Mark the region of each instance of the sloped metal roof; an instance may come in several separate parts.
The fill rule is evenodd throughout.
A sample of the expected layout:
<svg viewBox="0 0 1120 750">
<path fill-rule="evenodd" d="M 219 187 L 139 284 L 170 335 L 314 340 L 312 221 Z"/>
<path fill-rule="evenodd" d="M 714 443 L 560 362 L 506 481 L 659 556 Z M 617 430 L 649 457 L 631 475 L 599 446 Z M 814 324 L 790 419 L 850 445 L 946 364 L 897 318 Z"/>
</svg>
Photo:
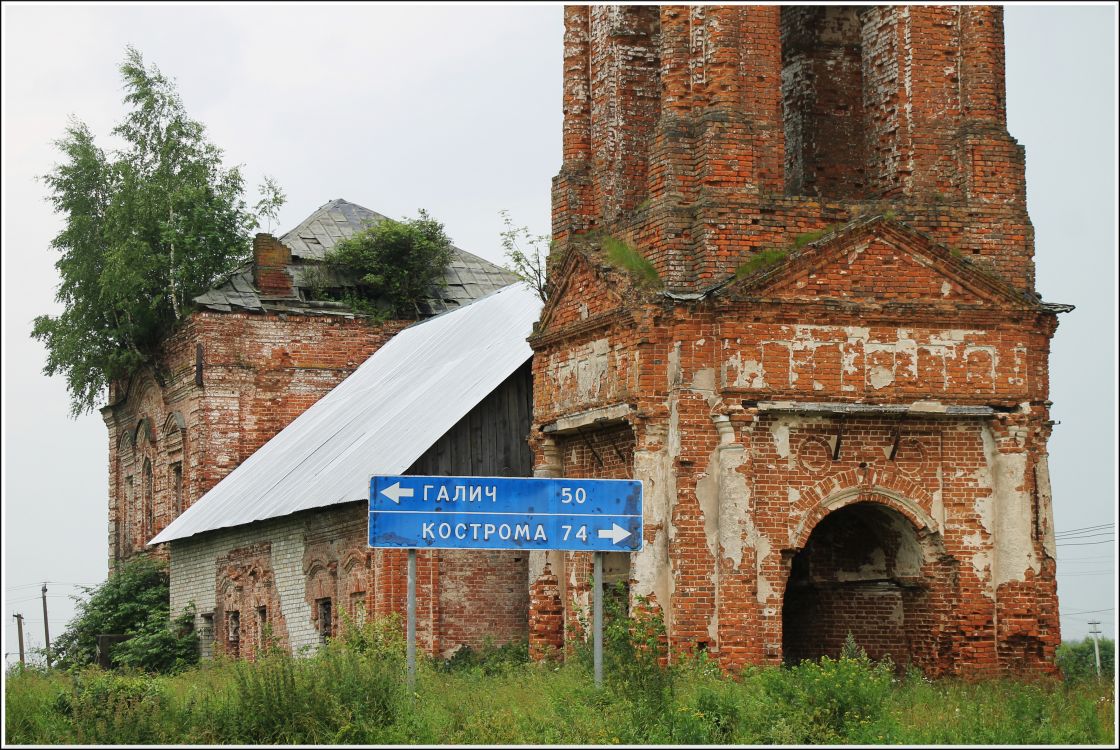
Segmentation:
<svg viewBox="0 0 1120 750">
<path fill-rule="evenodd" d="M 313 285 L 307 270 L 314 267 L 315 283 L 321 283 L 325 274 L 331 277 L 331 284 L 338 287 L 353 286 L 353 281 L 332 273 L 321 264 L 327 252 L 339 241 L 386 219 L 382 214 L 338 198 L 321 206 L 296 227 L 279 238 L 301 262 L 288 266 L 298 296 L 287 299 L 262 299 L 253 283 L 252 269 L 249 265 L 239 268 L 218 286 L 194 298 L 195 302 L 209 309 L 228 312 L 235 308 L 253 312 L 297 312 L 302 314 L 353 315 L 353 311 L 341 304 L 316 304 L 306 299 L 307 295 L 299 291 Z M 443 284 L 432 288 L 425 299 L 418 303 L 422 315 L 433 315 L 461 307 L 516 281 L 512 273 L 467 251 L 453 246 L 453 258 L 444 275 Z"/>
<path fill-rule="evenodd" d="M 156 536 L 150 544 L 185 538 L 208 531 L 289 515 L 295 512 L 368 498 L 368 478 L 374 474 L 397 474 L 406 470 L 436 441 L 533 355 L 526 341 L 543 305 L 537 295 L 523 283 L 513 284 L 469 305 L 411 326 L 392 338 L 346 379 L 277 434 Z"/>
</svg>

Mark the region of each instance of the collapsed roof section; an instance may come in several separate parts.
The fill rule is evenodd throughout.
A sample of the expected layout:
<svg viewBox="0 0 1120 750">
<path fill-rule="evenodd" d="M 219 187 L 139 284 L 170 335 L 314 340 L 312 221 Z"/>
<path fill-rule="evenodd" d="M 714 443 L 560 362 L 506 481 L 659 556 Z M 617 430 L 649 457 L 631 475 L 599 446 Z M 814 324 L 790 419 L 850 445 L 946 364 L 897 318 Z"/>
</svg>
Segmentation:
<svg viewBox="0 0 1120 750">
<path fill-rule="evenodd" d="M 315 286 L 325 284 L 334 287 L 354 286 L 353 281 L 329 270 L 322 262 L 327 254 L 339 241 L 386 219 L 382 214 L 339 198 L 322 205 L 296 227 L 278 239 L 291 250 L 292 262 L 287 268 L 296 295 L 281 300 L 263 295 L 254 283 L 251 263 L 239 268 L 219 285 L 194 299 L 202 308 L 217 311 L 286 312 L 310 315 L 339 315 L 351 317 L 355 314 L 345 303 L 313 299 Z M 453 248 L 453 258 L 445 273 L 443 286 L 433 287 L 418 306 L 423 317 L 433 315 L 462 307 L 516 281 L 512 273 L 462 249 Z"/>
</svg>

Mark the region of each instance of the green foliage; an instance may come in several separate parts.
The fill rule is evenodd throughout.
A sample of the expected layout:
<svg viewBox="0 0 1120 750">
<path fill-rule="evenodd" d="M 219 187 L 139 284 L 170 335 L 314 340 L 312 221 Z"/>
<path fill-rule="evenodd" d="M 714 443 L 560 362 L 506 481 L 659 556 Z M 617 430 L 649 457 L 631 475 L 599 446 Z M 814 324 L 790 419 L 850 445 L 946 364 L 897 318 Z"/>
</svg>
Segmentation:
<svg viewBox="0 0 1120 750">
<path fill-rule="evenodd" d="M 661 288 L 663 283 L 656 269 L 650 261 L 634 248 L 625 242 L 612 237 L 604 237 L 601 244 L 607 259 L 613 266 L 630 274 L 638 286 L 653 289 Z"/>
<path fill-rule="evenodd" d="M 466 646 L 457 649 L 451 657 L 438 666 L 439 670 L 445 672 L 467 672 L 488 676 L 513 673 L 529 663 L 529 651 L 527 641 L 515 641 L 497 646 L 487 636 L 482 647 L 477 649 Z"/>
<path fill-rule="evenodd" d="M 547 301 L 547 263 L 550 246 L 550 235 L 537 235 L 530 232 L 527 226 L 514 226 L 508 211 L 502 209 L 500 213 L 505 228 L 500 234 L 502 246 L 509 264 L 506 268 L 531 286 L 543 301 Z"/>
<path fill-rule="evenodd" d="M 451 240 L 446 235 L 442 224 L 430 217 L 425 210 L 420 210 L 418 218 L 399 221 L 386 219 L 337 243 L 326 255 L 327 265 L 357 280 L 357 293 L 344 299 L 361 312 L 383 318 L 390 315 L 400 318 L 416 317 L 421 313 L 417 303 L 430 293 L 433 286 L 442 285 L 445 271 L 453 256 Z"/>
<path fill-rule="evenodd" d="M 892 687 L 894 667 L 889 661 L 874 663 L 860 649 L 860 655 L 854 658 L 845 655 L 835 660 L 824 656 L 818 661 L 805 661 L 792 669 L 766 670 L 759 675 L 766 701 L 778 708 L 764 726 L 757 727 L 768 743 L 828 743 L 842 741 L 873 742 L 876 734 L 881 734 Z"/>
<path fill-rule="evenodd" d="M 194 613 L 192 607 L 181 613 L 172 622 L 169 612 L 169 576 L 164 564 L 141 557 L 123 564 L 98 587 L 83 589 L 85 598 L 78 597 L 77 613 L 65 632 L 52 643 L 57 665 L 64 668 L 77 668 L 95 664 L 97 655 L 96 637 L 100 634 L 127 634 L 130 639 L 115 646 L 109 655 L 113 664 L 147 671 L 175 672 L 198 661 L 198 639 L 191 629 Z"/>
<path fill-rule="evenodd" d="M 1112 683 L 994 680 L 982 682 L 930 681 L 913 669 L 901 680 L 890 663 L 874 663 L 852 641 L 841 658 L 804 662 L 794 668 L 756 667 L 726 676 L 706 653 L 675 655 L 673 666 L 664 665 L 663 627 L 654 613 L 634 628 L 623 623 L 625 597 L 607 597 L 610 617 L 604 630 L 606 689 L 596 689 L 582 651 L 562 665 L 525 662 L 522 644 L 461 652 L 446 665 L 420 658 L 415 693 L 405 690 L 404 648 L 399 619 L 344 627 L 337 638 L 304 659 L 274 649 L 251 662 L 219 659 L 171 676 L 74 671 L 9 670 L 5 685 L 7 740 L 14 744 L 476 744 L 853 744 L 878 745 L 1114 744 L 1114 690 Z"/>
<path fill-rule="evenodd" d="M 266 228 L 266 232 L 272 233 L 272 222 L 276 220 L 279 210 L 286 201 L 286 196 L 275 179 L 270 176 L 265 176 L 262 183 L 257 187 L 260 198 L 254 206 L 258 217 L 269 219 Z"/>
<path fill-rule="evenodd" d="M 112 133 L 124 143 L 123 149 L 108 154 L 97 146 L 89 127 L 74 119 L 56 144 L 64 160 L 43 177 L 49 199 L 66 224 L 51 244 L 61 255 L 55 265 L 62 279 L 55 297 L 65 308 L 59 316 L 41 315 L 34 320 L 32 335 L 44 343 L 48 351 L 44 374 L 64 374 L 71 399 L 73 417 L 93 409 L 107 383 L 124 377 L 151 360 L 161 341 L 189 312 L 190 299 L 206 290 L 248 256 L 250 232 L 258 222 L 242 200 L 243 180 L 238 168 L 223 168 L 221 150 L 206 140 L 204 127 L 188 116 L 171 80 L 145 65 L 139 52 L 130 47 L 120 70 L 130 111 Z M 270 180 L 271 192 L 259 205 L 273 214 L 284 197 Z"/>
<path fill-rule="evenodd" d="M 1062 642 L 1057 651 L 1057 663 L 1065 679 L 1073 681 L 1097 679 L 1096 658 L 1093 639 L 1087 636 L 1082 642 Z M 1099 647 L 1102 680 L 1113 681 L 1115 673 L 1115 641 L 1105 638 L 1100 640 Z"/>
<path fill-rule="evenodd" d="M 737 278 L 743 278 L 770 268 L 784 261 L 788 256 L 788 251 L 775 248 L 766 248 L 756 253 L 747 261 L 736 268 L 735 274 Z"/>
<path fill-rule="evenodd" d="M 165 725 L 169 700 L 163 684 L 144 675 L 125 675 L 88 668 L 76 674 L 71 695 L 59 695 L 59 706 L 68 711 L 77 744 L 148 744 L 161 741 L 164 735 L 174 729 Z"/>
</svg>

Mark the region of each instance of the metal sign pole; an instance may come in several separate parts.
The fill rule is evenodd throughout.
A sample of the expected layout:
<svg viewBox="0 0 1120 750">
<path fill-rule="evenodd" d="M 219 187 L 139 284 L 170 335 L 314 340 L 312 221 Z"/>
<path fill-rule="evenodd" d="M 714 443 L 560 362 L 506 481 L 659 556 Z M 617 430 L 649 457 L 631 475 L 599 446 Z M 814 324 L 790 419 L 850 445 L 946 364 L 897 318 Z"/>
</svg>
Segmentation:
<svg viewBox="0 0 1120 750">
<path fill-rule="evenodd" d="M 413 547 L 408 552 L 407 577 L 407 641 L 406 652 L 408 676 L 408 683 L 410 690 L 415 688 L 416 662 L 416 551 Z"/>
<path fill-rule="evenodd" d="M 595 551 L 594 559 L 593 584 L 594 588 L 593 619 L 594 680 L 597 688 L 602 686 L 603 674 L 603 552 Z"/>
</svg>

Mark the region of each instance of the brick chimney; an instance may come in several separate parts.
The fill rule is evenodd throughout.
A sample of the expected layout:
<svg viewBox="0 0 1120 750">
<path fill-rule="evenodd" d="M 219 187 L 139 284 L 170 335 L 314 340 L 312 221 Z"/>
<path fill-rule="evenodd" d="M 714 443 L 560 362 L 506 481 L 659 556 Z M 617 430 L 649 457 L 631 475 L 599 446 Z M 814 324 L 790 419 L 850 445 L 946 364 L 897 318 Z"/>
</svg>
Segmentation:
<svg viewBox="0 0 1120 750">
<path fill-rule="evenodd" d="M 254 282 L 262 296 L 271 297 L 291 297 L 294 293 L 291 277 L 286 268 L 291 262 L 291 250 L 269 233 L 257 233 L 253 243 L 253 274 Z"/>
</svg>

